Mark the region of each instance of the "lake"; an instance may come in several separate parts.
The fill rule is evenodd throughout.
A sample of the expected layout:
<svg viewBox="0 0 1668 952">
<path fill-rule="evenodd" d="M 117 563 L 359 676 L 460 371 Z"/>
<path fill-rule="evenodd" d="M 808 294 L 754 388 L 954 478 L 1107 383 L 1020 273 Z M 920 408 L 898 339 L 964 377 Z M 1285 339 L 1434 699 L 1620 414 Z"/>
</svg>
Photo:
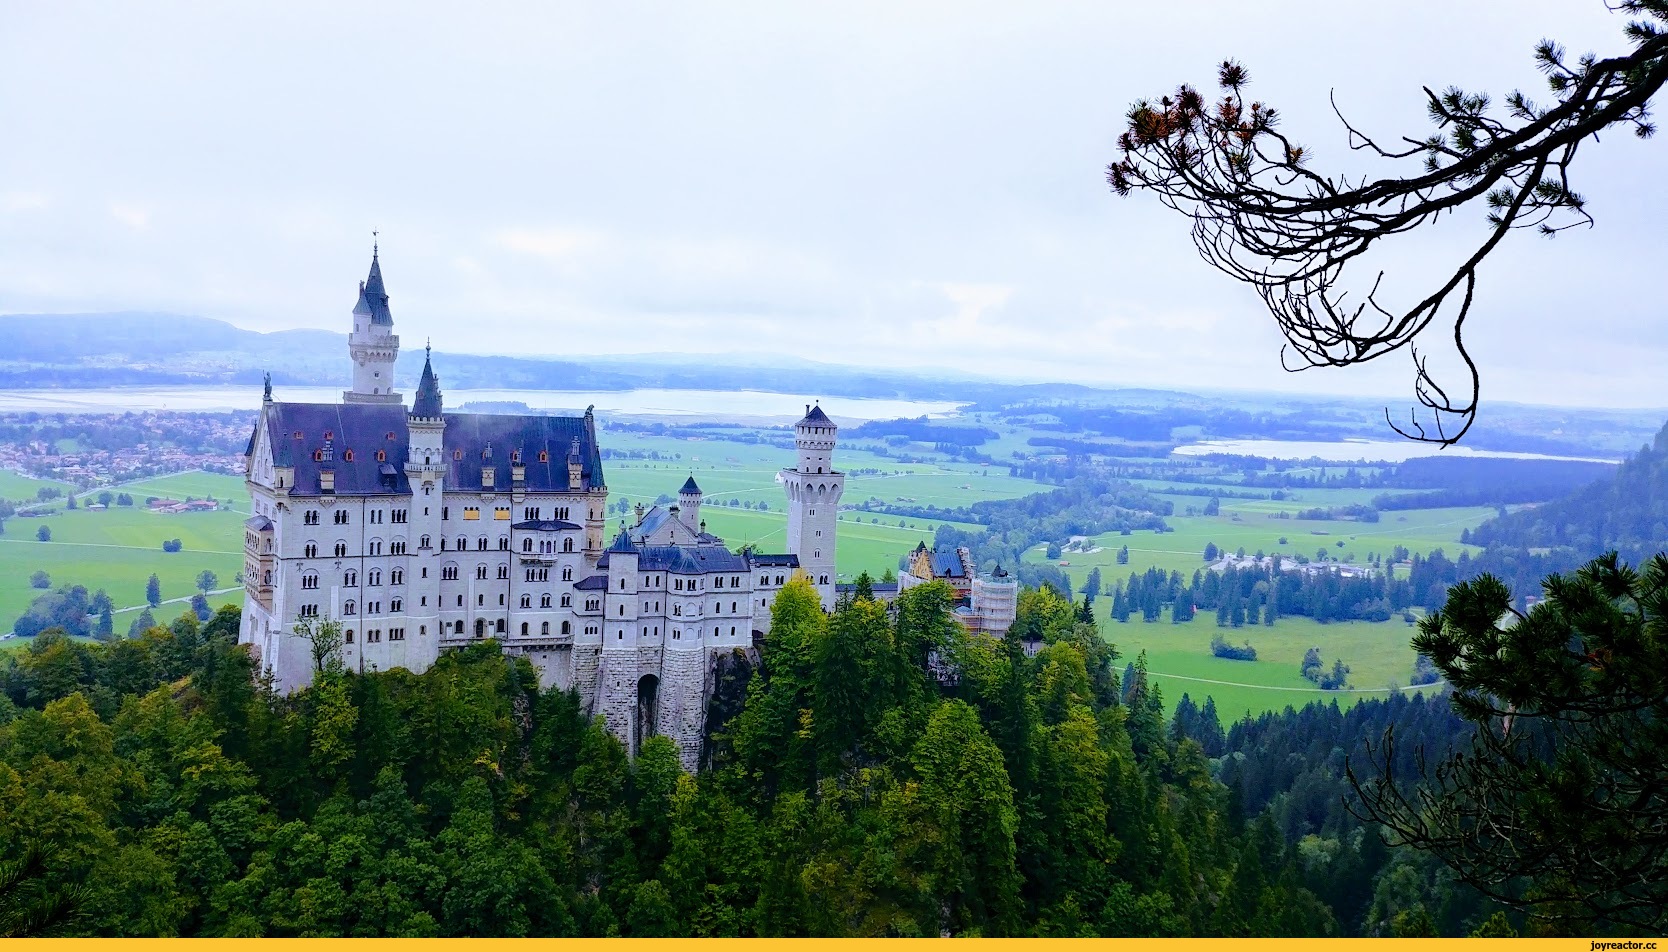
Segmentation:
<svg viewBox="0 0 1668 952">
<path fill-rule="evenodd" d="M 793 422 L 803 415 L 805 404 L 815 396 L 754 391 L 715 391 L 668 389 L 644 389 L 619 391 L 461 390 L 444 391 L 446 406 L 459 407 L 472 402 L 521 402 L 536 410 L 562 411 L 577 414 L 592 404 L 601 415 L 687 416 L 717 420 L 738 418 L 756 421 Z M 103 413 L 137 410 L 210 411 L 255 410 L 262 401 L 259 387 L 217 386 L 84 389 L 0 390 L 0 411 L 75 412 Z M 830 397 L 819 400 L 823 410 L 839 420 L 861 421 L 921 416 L 940 417 L 953 414 L 963 403 L 870 398 Z M 340 401 L 342 388 L 287 386 L 274 386 L 275 399 L 292 402 L 335 403 Z"/>
<path fill-rule="evenodd" d="M 1429 456 L 1562 460 L 1615 463 L 1617 460 L 1586 457 L 1570 457 L 1505 451 L 1477 450 L 1464 446 L 1442 448 L 1433 444 L 1405 441 L 1348 440 L 1340 441 L 1290 441 L 1246 439 L 1207 441 L 1177 447 L 1174 451 L 1177 455 L 1198 456 L 1219 453 L 1282 460 L 1304 460 L 1315 458 L 1330 462 L 1348 463 L 1358 461 L 1401 462 L 1411 458 Z"/>
</svg>

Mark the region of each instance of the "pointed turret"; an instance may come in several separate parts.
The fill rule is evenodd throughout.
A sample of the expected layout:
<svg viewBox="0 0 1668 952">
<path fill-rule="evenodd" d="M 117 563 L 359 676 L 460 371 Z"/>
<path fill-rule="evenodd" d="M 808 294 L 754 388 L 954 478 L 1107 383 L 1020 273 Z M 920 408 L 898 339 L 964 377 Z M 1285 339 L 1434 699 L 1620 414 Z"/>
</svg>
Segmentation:
<svg viewBox="0 0 1668 952">
<path fill-rule="evenodd" d="M 429 351 L 425 350 L 425 361 L 411 411 L 411 417 L 430 419 L 442 418 L 443 403 L 437 377 L 433 372 Z"/>
<path fill-rule="evenodd" d="M 353 389 L 344 392 L 344 401 L 351 403 L 402 403 L 401 397 L 393 391 L 393 375 L 399 348 L 399 338 L 393 333 L 392 318 L 377 251 L 373 246 L 373 260 L 366 280 L 360 283 L 358 299 L 353 312 L 352 331 L 349 336 L 349 350 L 353 363 Z"/>
<path fill-rule="evenodd" d="M 702 492 L 691 475 L 679 490 L 678 499 L 678 507 L 686 524 L 693 527 L 700 523 L 700 509 L 702 501 Z"/>
<path fill-rule="evenodd" d="M 605 552 L 612 554 L 620 554 L 636 556 L 639 548 L 633 542 L 627 529 L 623 525 L 614 541 Z"/>
<path fill-rule="evenodd" d="M 374 245 L 373 250 L 373 258 L 367 278 L 360 286 L 360 298 L 354 313 L 368 315 L 372 324 L 393 325 L 388 295 L 385 288 L 377 250 Z"/>
</svg>

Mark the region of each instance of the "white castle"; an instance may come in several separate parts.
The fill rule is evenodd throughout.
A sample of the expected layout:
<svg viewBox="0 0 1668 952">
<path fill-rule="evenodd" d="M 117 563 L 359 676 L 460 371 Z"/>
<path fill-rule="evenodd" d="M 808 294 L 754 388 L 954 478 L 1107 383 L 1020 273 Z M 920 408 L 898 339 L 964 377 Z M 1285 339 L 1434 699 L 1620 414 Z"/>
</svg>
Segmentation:
<svg viewBox="0 0 1668 952">
<path fill-rule="evenodd" d="M 445 412 L 437 377 L 427 356 L 410 410 L 392 384 L 399 346 L 376 253 L 361 287 L 349 339 L 354 384 L 338 405 L 276 402 L 269 382 L 245 458 L 253 515 L 246 521 L 244 578 L 246 598 L 240 637 L 282 691 L 309 685 L 315 669 L 311 640 L 295 631 L 297 619 L 339 622 L 342 660 L 351 670 L 427 669 L 443 651 L 489 638 L 532 663 L 544 684 L 574 689 L 634 756 L 644 738 L 659 734 L 674 739 L 689 770 L 698 763 L 716 659 L 767 633 L 774 596 L 797 570 L 808 574 L 827 610 L 834 605 L 837 508 L 845 477 L 832 467 L 838 426 L 813 405 L 796 425 L 797 465 L 777 474 L 788 496 L 788 553 L 733 552 L 707 530 L 700 516 L 702 493 L 691 475 L 673 505 L 642 510 L 605 545 L 607 495 L 593 417 L 523 416 Z"/>
</svg>

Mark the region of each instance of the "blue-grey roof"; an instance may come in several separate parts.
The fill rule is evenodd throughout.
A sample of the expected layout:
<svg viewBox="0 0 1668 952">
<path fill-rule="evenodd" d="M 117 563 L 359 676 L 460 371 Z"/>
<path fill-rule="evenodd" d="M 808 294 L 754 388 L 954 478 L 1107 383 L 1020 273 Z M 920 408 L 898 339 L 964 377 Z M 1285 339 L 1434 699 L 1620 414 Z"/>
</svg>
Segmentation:
<svg viewBox="0 0 1668 952">
<path fill-rule="evenodd" d="M 808 407 L 805 416 L 799 421 L 799 425 L 809 425 L 834 426 L 833 422 L 821 409 L 819 404 Z"/>
<path fill-rule="evenodd" d="M 626 554 L 638 554 L 638 548 L 633 542 L 628 532 L 623 527 L 613 542 L 608 548 L 599 566 L 607 560 L 607 553 Z"/>
<path fill-rule="evenodd" d="M 871 591 L 877 595 L 895 595 L 898 591 L 898 583 L 894 582 L 890 583 L 876 581 L 871 583 Z M 835 588 L 837 594 L 855 593 L 858 587 L 856 583 L 836 583 Z"/>
<path fill-rule="evenodd" d="M 273 522 L 267 517 L 263 515 L 257 514 L 244 521 L 244 525 L 248 528 L 257 531 L 264 531 L 273 528 Z"/>
<path fill-rule="evenodd" d="M 435 419 L 443 416 L 442 398 L 437 378 L 433 371 L 430 361 L 426 353 L 425 361 L 411 411 L 413 417 Z"/>
<path fill-rule="evenodd" d="M 512 524 L 511 529 L 525 531 L 566 531 L 583 529 L 578 525 L 564 520 L 528 520 Z"/>
<path fill-rule="evenodd" d="M 731 552 L 722 545 L 689 545 L 644 546 L 637 549 L 639 571 L 663 571 L 678 574 L 700 574 L 726 572 L 744 573 L 750 571 L 749 562 L 743 557 Z M 607 568 L 612 549 L 599 560 L 598 568 Z"/>
<path fill-rule="evenodd" d="M 403 470 L 409 452 L 406 409 L 397 404 L 313 404 L 273 402 L 262 408 L 271 434 L 275 466 L 295 468 L 295 496 L 317 495 L 319 470 L 327 465 L 334 469 L 336 495 L 410 494 L 410 487 Z M 495 470 L 495 488 L 506 492 L 512 487 L 512 454 L 519 451 L 525 479 L 521 486 L 527 492 L 567 492 L 569 485 L 565 454 L 576 437 L 581 443 L 581 491 L 587 491 L 604 485 L 592 417 L 524 416 L 456 413 L 446 415 L 443 448 L 450 469 L 449 486 L 467 490 L 478 489 L 484 469 Z M 328 439 L 332 445 L 331 461 L 314 460 Z"/>
<path fill-rule="evenodd" d="M 964 578 L 968 576 L 967 568 L 963 563 L 959 552 L 953 548 L 945 547 L 934 550 L 932 561 L 934 574 L 938 577 L 951 577 Z"/>
<path fill-rule="evenodd" d="M 691 474 L 679 491 L 680 495 L 689 494 L 701 495 L 701 491 Z"/>
<path fill-rule="evenodd" d="M 577 590 L 606 590 L 608 586 L 608 580 L 607 576 L 600 574 L 594 574 L 578 581 L 574 586 Z"/>
<path fill-rule="evenodd" d="M 369 315 L 372 324 L 389 325 L 393 323 L 389 306 L 389 297 L 386 292 L 377 254 L 373 250 L 373 258 L 367 280 L 361 284 L 359 298 L 354 310 L 355 315 Z"/>
<path fill-rule="evenodd" d="M 750 564 L 764 566 L 780 566 L 797 568 L 799 564 L 798 556 L 793 554 L 771 554 L 753 553 L 748 557 Z"/>
</svg>

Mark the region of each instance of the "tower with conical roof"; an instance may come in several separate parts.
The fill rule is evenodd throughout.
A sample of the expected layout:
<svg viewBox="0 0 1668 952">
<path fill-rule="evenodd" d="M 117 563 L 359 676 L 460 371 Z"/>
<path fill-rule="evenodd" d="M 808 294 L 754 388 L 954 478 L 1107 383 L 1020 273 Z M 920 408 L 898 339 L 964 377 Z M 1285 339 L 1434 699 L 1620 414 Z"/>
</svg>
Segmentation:
<svg viewBox="0 0 1668 952">
<path fill-rule="evenodd" d="M 399 348 L 399 337 L 393 333 L 393 322 L 380 266 L 377 248 L 373 245 L 373 258 L 367 279 L 360 284 L 358 299 L 353 311 L 353 323 L 349 338 L 349 350 L 353 365 L 353 388 L 343 393 L 344 402 L 398 404 L 404 401 L 393 389 L 394 368 Z"/>
<path fill-rule="evenodd" d="M 779 472 L 777 479 L 783 485 L 788 498 L 787 544 L 790 553 L 797 556 L 800 569 L 809 576 L 820 595 L 825 609 L 832 610 L 835 600 L 836 569 L 835 564 L 838 503 L 843 493 L 845 476 L 832 467 L 832 456 L 837 440 L 837 426 L 817 405 L 808 405 L 804 417 L 795 424 L 796 466 Z"/>
<path fill-rule="evenodd" d="M 702 499 L 702 492 L 691 474 L 679 490 L 678 503 L 681 518 L 688 526 L 699 531 L 701 523 L 700 516 L 700 511 Z"/>
<path fill-rule="evenodd" d="M 443 523 L 445 494 L 450 467 L 444 447 L 445 421 L 440 387 L 427 348 L 419 386 L 407 416 L 407 452 L 404 469 L 413 499 L 408 515 L 412 557 L 407 566 L 406 616 L 416 623 L 405 637 L 409 640 L 407 651 L 424 665 L 438 658 L 440 637 L 443 633 L 440 545 L 446 527 Z"/>
</svg>

